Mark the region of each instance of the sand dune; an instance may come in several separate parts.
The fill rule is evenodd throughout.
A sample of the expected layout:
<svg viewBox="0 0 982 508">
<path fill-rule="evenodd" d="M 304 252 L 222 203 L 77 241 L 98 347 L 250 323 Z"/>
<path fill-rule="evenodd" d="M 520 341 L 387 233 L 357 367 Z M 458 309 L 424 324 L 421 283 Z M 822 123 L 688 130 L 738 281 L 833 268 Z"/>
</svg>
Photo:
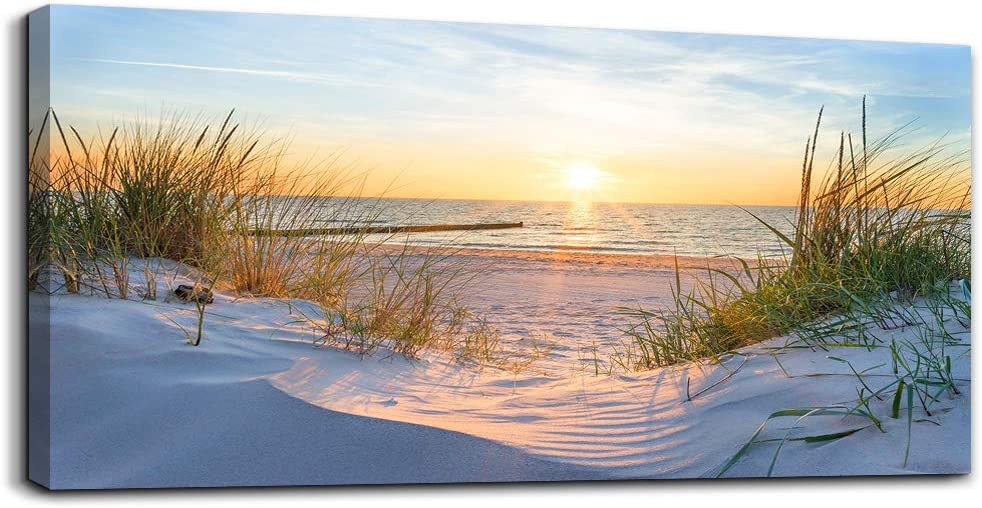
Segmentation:
<svg viewBox="0 0 982 508">
<path fill-rule="evenodd" d="M 548 357 L 518 372 L 461 365 L 433 352 L 418 361 L 379 356 L 365 358 L 332 348 L 311 346 L 314 331 L 297 323 L 290 306 L 310 306 L 305 302 L 218 296 L 206 319 L 204 342 L 196 349 L 185 344 L 182 328 L 193 328 L 193 306 L 176 302 L 119 301 L 92 296 L 56 295 L 51 298 L 52 488 L 437 482 L 630 478 L 683 478 L 713 476 L 771 412 L 788 407 L 835 405 L 855 401 L 857 380 L 843 363 L 828 360 L 829 352 L 802 348 L 779 351 L 780 366 L 768 347 L 783 345 L 787 338 L 774 339 L 731 356 L 719 364 L 688 364 L 639 373 L 595 374 L 586 351 L 593 345 L 618 339 L 608 309 L 613 305 L 659 301 L 668 285 L 666 270 L 599 265 L 562 270 L 542 260 L 514 259 L 489 274 L 476 305 L 496 317 L 513 345 L 531 330 L 541 332 L 553 346 Z M 884 418 L 884 433 L 871 426 L 842 439 L 823 443 L 787 443 L 773 473 L 786 476 L 918 473 L 963 473 L 969 471 L 970 361 L 966 346 L 951 356 L 962 396 L 945 401 L 933 416 L 916 415 L 910 461 L 903 467 L 907 420 Z M 852 348 L 834 352 L 860 369 L 881 365 L 868 375 L 889 374 L 889 351 Z M 775 445 L 760 445 L 728 472 L 726 476 L 762 476 L 771 461 Z M 832 432 L 864 426 L 861 418 L 814 417 L 801 424 L 808 430 Z M 791 420 L 774 423 L 767 437 L 783 437 Z M 885 340 L 911 333 L 909 329 L 877 330 Z M 32 293 L 31 312 L 44 311 L 42 298 Z M 968 331 L 951 323 L 968 342 Z"/>
</svg>

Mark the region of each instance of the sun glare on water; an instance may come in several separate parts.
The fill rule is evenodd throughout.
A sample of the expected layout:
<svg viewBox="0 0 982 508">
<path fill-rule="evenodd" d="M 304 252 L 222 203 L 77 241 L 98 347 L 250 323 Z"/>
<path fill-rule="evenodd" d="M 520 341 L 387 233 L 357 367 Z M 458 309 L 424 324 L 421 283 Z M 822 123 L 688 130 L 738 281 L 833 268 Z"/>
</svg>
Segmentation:
<svg viewBox="0 0 982 508">
<path fill-rule="evenodd" d="M 566 168 L 566 174 L 567 184 L 572 190 L 583 191 L 592 189 L 596 187 L 603 173 L 598 169 L 592 165 L 578 164 Z"/>
</svg>

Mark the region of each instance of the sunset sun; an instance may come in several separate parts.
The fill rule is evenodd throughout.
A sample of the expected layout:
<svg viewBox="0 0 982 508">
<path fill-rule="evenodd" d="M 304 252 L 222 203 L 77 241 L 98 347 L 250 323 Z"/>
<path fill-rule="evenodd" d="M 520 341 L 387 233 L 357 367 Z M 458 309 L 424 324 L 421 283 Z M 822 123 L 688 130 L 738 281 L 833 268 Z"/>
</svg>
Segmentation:
<svg viewBox="0 0 982 508">
<path fill-rule="evenodd" d="M 594 166 L 586 164 L 579 164 L 570 166 L 565 170 L 566 176 L 566 183 L 572 189 L 580 191 L 589 190 L 595 188 L 599 180 L 603 173 Z"/>
</svg>

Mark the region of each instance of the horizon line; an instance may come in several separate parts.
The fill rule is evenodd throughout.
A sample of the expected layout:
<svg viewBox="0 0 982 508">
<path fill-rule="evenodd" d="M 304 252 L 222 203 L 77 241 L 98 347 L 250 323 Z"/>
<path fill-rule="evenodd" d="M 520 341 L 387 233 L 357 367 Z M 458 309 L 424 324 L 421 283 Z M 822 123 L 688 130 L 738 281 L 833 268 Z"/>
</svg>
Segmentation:
<svg viewBox="0 0 982 508">
<path fill-rule="evenodd" d="M 556 199 L 552 200 L 546 199 L 537 200 L 525 199 L 466 198 L 462 197 L 423 197 L 401 196 L 353 196 L 357 199 L 396 199 L 430 201 L 466 201 L 499 202 L 538 203 L 581 203 L 604 204 L 640 205 L 675 206 L 714 206 L 753 207 L 797 207 L 797 204 L 770 204 L 748 203 L 714 203 L 664 202 L 630 201 L 582 200 Z"/>
</svg>

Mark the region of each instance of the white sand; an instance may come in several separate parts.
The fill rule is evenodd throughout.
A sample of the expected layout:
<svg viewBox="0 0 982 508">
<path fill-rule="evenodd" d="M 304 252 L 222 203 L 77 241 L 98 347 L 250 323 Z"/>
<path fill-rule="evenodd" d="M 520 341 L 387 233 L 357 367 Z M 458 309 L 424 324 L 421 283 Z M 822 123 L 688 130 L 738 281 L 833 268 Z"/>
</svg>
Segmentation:
<svg viewBox="0 0 982 508">
<path fill-rule="evenodd" d="M 632 478 L 681 478 L 713 476 L 771 412 L 787 407 L 826 406 L 855 401 L 858 382 L 845 364 L 827 359 L 830 354 L 850 360 L 859 369 L 885 364 L 869 372 L 871 383 L 887 383 L 890 351 L 843 348 L 832 351 L 793 349 L 780 351 L 780 362 L 792 377 L 788 378 L 765 347 L 785 344 L 783 337 L 751 348 L 719 365 L 685 365 L 632 374 L 594 375 L 591 348 L 620 340 L 610 308 L 619 305 L 656 305 L 665 298 L 671 272 L 664 265 L 608 262 L 601 258 L 551 259 L 496 255 L 500 257 L 472 305 L 490 314 L 512 345 L 531 333 L 554 345 L 548 358 L 519 373 L 457 365 L 434 353 L 415 363 L 399 358 L 361 358 L 345 351 L 310 346 L 311 331 L 297 323 L 283 300 L 237 300 L 219 294 L 206 319 L 206 337 L 198 349 L 187 345 L 178 324 L 192 330 L 195 310 L 191 304 L 110 300 L 92 296 L 57 295 L 51 298 L 51 488 L 442 482 Z M 950 350 L 961 396 L 940 403 L 931 418 L 915 410 L 910 460 L 904 468 L 907 420 L 883 417 L 885 433 L 871 427 L 833 442 L 785 444 L 775 468 L 775 476 L 967 473 L 970 465 L 969 356 L 965 347 Z M 765 475 L 776 445 L 755 446 L 726 476 Z M 848 430 L 867 423 L 858 417 L 812 417 L 794 435 Z M 783 437 L 794 417 L 771 422 L 763 437 Z M 738 368 L 735 376 L 687 402 L 686 383 L 694 394 Z M 911 328 L 876 332 L 886 341 L 912 334 Z M 44 310 L 42 299 L 31 294 L 32 321 Z M 969 334 L 958 323 L 947 323 L 967 343 Z M 890 400 L 874 403 L 874 410 L 885 417 Z"/>
</svg>

